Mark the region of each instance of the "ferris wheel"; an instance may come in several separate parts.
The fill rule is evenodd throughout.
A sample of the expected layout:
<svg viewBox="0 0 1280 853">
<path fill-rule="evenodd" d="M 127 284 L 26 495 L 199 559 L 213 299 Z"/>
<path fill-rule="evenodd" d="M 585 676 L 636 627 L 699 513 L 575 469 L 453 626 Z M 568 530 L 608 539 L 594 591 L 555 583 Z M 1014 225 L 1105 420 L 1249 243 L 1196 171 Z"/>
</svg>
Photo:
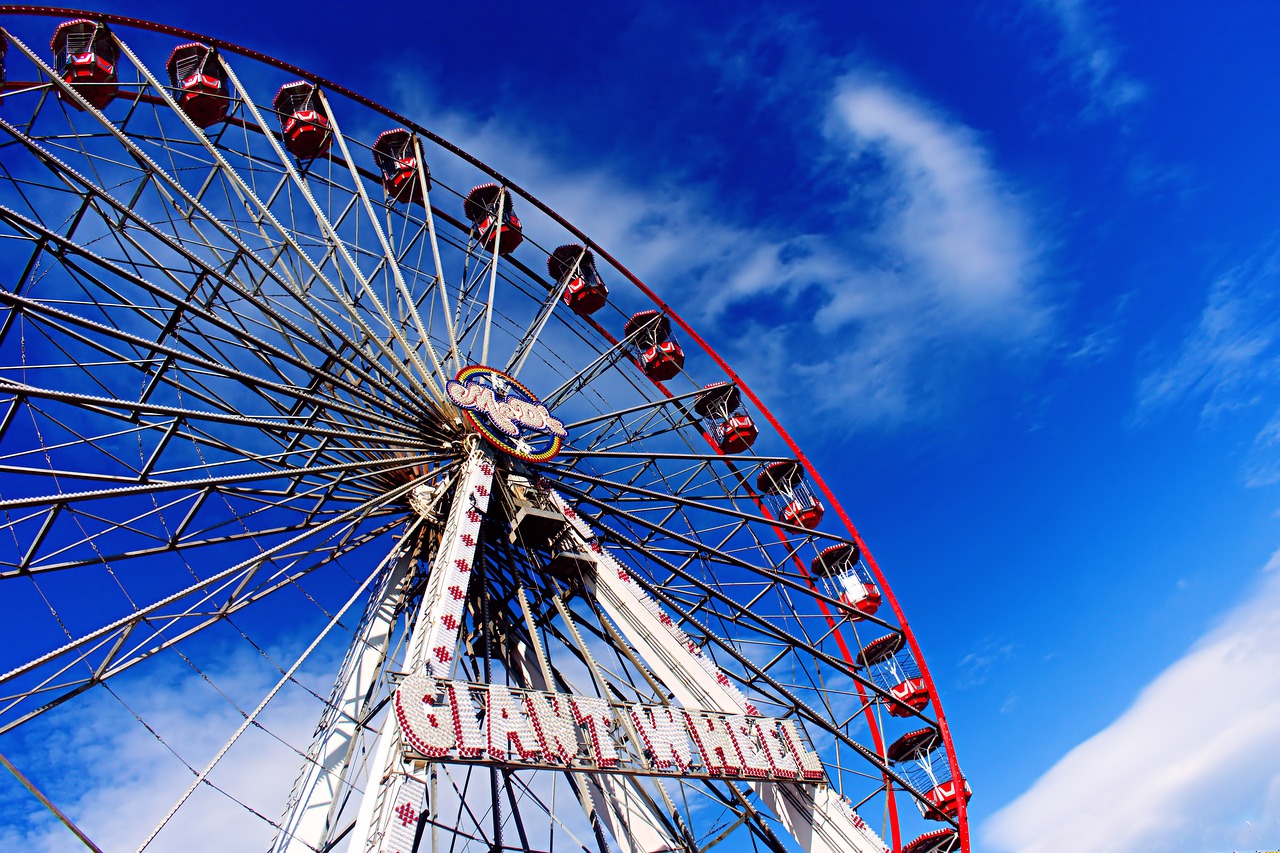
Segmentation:
<svg viewBox="0 0 1280 853">
<path fill-rule="evenodd" d="M 932 679 L 885 577 L 827 485 L 762 403 L 686 321 L 586 235 L 506 177 L 423 127 L 326 79 L 222 40 L 116 15 L 0 6 L 0 608 L 7 630 L 0 688 L 0 749 L 21 766 L 23 746 L 113 712 L 189 771 L 151 825 L 137 827 L 138 849 L 179 849 L 198 802 L 229 809 L 272 851 L 677 851 L 736 850 L 943 853 L 969 849 L 966 786 Z M 214 751 L 185 744 L 125 694 L 171 663 L 202 683 L 197 701 L 236 712 Z M 251 802 L 225 767 L 266 737 L 297 767 L 292 785 Z M 222 680 L 223 660 L 245 650 L 272 678 L 248 703 Z M 14 774 L 92 850 L 94 832 L 18 766 Z M 277 709 L 285 695 L 302 697 L 312 714 L 301 739 L 286 734 Z"/>
</svg>

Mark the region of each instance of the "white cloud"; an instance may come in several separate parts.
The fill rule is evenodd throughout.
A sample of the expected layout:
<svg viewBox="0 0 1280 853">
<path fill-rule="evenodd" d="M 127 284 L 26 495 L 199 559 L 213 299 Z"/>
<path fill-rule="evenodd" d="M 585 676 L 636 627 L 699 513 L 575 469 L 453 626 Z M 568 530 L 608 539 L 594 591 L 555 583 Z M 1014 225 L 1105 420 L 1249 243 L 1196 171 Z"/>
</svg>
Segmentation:
<svg viewBox="0 0 1280 853">
<path fill-rule="evenodd" d="M 533 192 L 621 260 L 701 330 L 751 384 L 776 406 L 823 404 L 847 413 L 842 425 L 930 418 L 957 386 L 955 373 L 940 382 L 935 373 L 951 371 L 969 354 L 1026 347 L 1049 330 L 1049 315 L 1040 286 L 1043 257 L 1030 207 L 1000 175 L 976 133 L 930 105 L 885 82 L 850 76 L 838 81 L 816 107 L 809 135 L 819 143 L 795 156 L 821 164 L 815 179 L 832 182 L 845 193 L 822 218 L 832 226 L 814 234 L 743 221 L 717 202 L 717 187 L 693 184 L 685 177 L 650 174 L 644 184 L 622 179 L 602 165 L 586 166 L 551 155 L 535 134 L 503 118 L 481 122 L 434 107 L 417 87 L 405 91 L 407 114 L 431 116 L 433 128 Z M 553 230 L 526 206 L 520 209 L 529 234 L 546 243 Z M 619 285 L 613 291 L 624 310 L 644 308 Z M 841 379 L 839 400 L 829 393 L 833 376 Z"/>
<path fill-rule="evenodd" d="M 194 776 L 167 747 L 168 743 L 189 764 L 201 770 L 243 719 L 236 710 L 213 694 L 211 686 L 193 672 L 151 666 L 148 677 L 115 681 L 115 688 L 156 734 L 144 727 L 117 701 L 101 689 L 75 703 L 75 710 L 59 710 L 25 730 L 23 750 L 6 749 L 17 765 L 46 774 L 56 768 L 57 782 L 45 784 L 46 791 L 99 847 L 106 851 L 134 850 L 192 782 Z M 159 853 L 266 849 L 275 829 L 220 792 L 202 785 L 147 850 Z M 274 821 L 278 819 L 303 760 L 295 751 L 256 727 L 250 727 L 208 778 L 232 796 Z M 5 826 L 0 828 L 0 849 L 52 853 L 73 848 L 74 836 L 23 792 L 23 799 L 6 805 Z M 317 700 L 292 685 L 280 694 L 259 719 L 275 735 L 305 751 L 322 707 Z M 238 653 L 207 674 L 248 712 L 275 681 L 254 654 Z"/>
<path fill-rule="evenodd" d="M 989 848 L 1013 853 L 1063 853 L 1087 850 L 1096 853 L 1186 853 L 1273 848 L 1280 835 L 1280 554 L 1271 559 L 1253 596 L 1228 614 L 1182 658 L 1154 679 L 1116 721 L 1069 752 L 1027 791 L 982 826 Z"/>
<path fill-rule="evenodd" d="M 1213 281 L 1198 319 L 1171 356 L 1139 379 L 1133 421 L 1139 424 L 1182 403 L 1198 401 L 1203 422 L 1214 422 L 1230 414 L 1239 414 L 1260 408 L 1272 408 L 1271 420 L 1258 430 L 1245 461 L 1244 479 L 1248 486 L 1264 486 L 1280 482 L 1280 412 L 1274 388 L 1280 372 L 1280 298 L 1274 286 L 1280 267 L 1280 252 L 1270 247 Z"/>
<path fill-rule="evenodd" d="M 1201 421 L 1214 424 L 1231 416 L 1238 419 L 1255 416 L 1260 411 L 1271 410 L 1270 419 L 1259 428 L 1243 460 L 1243 479 L 1249 487 L 1269 486 L 1280 482 L 1280 396 L 1274 392 L 1280 373 L 1280 293 L 1274 285 L 1280 272 L 1280 252 L 1273 244 L 1219 277 L 1210 285 L 1202 311 L 1173 354 L 1139 379 L 1133 421 L 1139 424 L 1182 403 L 1199 402 Z"/>
<path fill-rule="evenodd" d="M 967 689 L 985 685 L 993 670 L 1002 663 L 1014 656 L 1015 645 L 988 636 L 979 641 L 974 649 L 963 656 L 955 666 L 958 672 L 957 689 Z"/>
<path fill-rule="evenodd" d="M 1265 291 L 1271 277 L 1271 262 L 1261 270 L 1250 264 L 1233 271 L 1213 283 L 1196 326 L 1182 343 L 1174 359 L 1143 377 L 1139 382 L 1137 400 L 1139 418 L 1190 397 L 1205 398 L 1201 414 L 1210 416 L 1241 405 L 1252 397 L 1259 381 L 1273 375 L 1278 363 L 1274 347 L 1279 330 L 1273 297 Z"/>
<path fill-rule="evenodd" d="M 1054 19 L 1061 31 L 1061 58 L 1070 66 L 1073 76 L 1089 95 L 1089 112 L 1114 114 L 1142 99 L 1145 93 L 1143 84 L 1120 71 L 1118 67 L 1118 49 L 1110 39 L 1096 12 L 1086 0 L 1037 0 L 1037 4 Z"/>
<path fill-rule="evenodd" d="M 1014 341 L 1039 330 L 1040 317 L 1032 288 L 1039 274 L 1039 250 L 1032 236 L 1033 227 L 1023 201 L 1005 185 L 973 130 L 948 120 L 939 111 L 901 91 L 877 81 L 854 76 L 842 80 L 833 102 L 827 137 L 836 145 L 845 144 L 853 157 L 876 156 L 883 162 L 881 220 L 871 236 L 887 266 L 897 271 L 895 284 L 916 288 L 909 309 L 931 308 L 955 330 L 983 330 Z"/>
<path fill-rule="evenodd" d="M 1280 413 L 1278 411 L 1256 436 L 1246 471 L 1246 485 L 1256 487 L 1272 485 L 1280 482 Z"/>
<path fill-rule="evenodd" d="M 1131 291 L 1123 294 L 1117 299 L 1098 316 L 1093 319 L 1079 338 L 1065 349 L 1065 357 L 1068 362 L 1085 363 L 1095 363 L 1111 355 L 1119 344 L 1127 313 L 1135 294 Z"/>
</svg>

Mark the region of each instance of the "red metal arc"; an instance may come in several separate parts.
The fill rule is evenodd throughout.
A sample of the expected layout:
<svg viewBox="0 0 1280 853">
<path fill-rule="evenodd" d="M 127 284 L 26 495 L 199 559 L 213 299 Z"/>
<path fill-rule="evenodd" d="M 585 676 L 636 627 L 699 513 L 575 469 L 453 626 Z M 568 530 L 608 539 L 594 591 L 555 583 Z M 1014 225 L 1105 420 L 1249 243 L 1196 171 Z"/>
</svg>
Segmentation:
<svg viewBox="0 0 1280 853">
<path fill-rule="evenodd" d="M 72 8 L 23 5 L 0 5 L 0 15 L 7 14 L 70 18 L 89 18 L 106 23 L 170 35 L 185 41 L 198 41 L 228 52 L 246 57 L 303 78 L 352 100 L 408 128 L 477 168 L 528 202 L 579 239 L 622 274 L 702 348 L 711 359 L 754 405 L 804 467 L 845 526 L 883 592 L 930 691 L 951 775 L 961 785 L 965 784 L 955 754 L 952 736 L 935 683 L 914 635 L 897 599 L 862 537 L 828 485 L 807 457 L 757 395 L 694 328 L 637 277 L 605 250 L 548 206 L 488 165 L 431 131 L 390 109 L 341 85 L 271 56 L 237 44 L 189 30 L 131 17 Z M 962 795 L 958 800 L 957 820 L 962 853 L 971 852 L 966 801 Z M 836 636 L 848 663 L 854 663 L 842 639 Z M 901 839 L 893 838 L 894 853 L 901 850 Z M 879 741 L 878 729 L 872 725 L 873 736 Z M 884 746 L 877 744 L 882 755 Z M 896 819 L 892 828 L 897 832 Z"/>
</svg>

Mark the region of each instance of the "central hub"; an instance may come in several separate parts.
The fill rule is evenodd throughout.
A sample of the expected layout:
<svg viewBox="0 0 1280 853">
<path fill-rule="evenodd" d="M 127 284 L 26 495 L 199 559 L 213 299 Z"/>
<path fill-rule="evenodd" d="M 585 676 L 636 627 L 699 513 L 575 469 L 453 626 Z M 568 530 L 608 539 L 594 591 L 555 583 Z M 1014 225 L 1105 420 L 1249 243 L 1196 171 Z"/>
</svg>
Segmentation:
<svg viewBox="0 0 1280 853">
<path fill-rule="evenodd" d="M 515 379 L 496 369 L 481 365 L 474 365 L 462 369 L 455 379 L 446 383 L 446 392 L 452 402 L 463 410 L 464 417 L 490 445 L 511 456 L 530 462 L 546 462 L 557 455 L 567 434 L 563 423 L 552 415 L 533 393 Z"/>
</svg>

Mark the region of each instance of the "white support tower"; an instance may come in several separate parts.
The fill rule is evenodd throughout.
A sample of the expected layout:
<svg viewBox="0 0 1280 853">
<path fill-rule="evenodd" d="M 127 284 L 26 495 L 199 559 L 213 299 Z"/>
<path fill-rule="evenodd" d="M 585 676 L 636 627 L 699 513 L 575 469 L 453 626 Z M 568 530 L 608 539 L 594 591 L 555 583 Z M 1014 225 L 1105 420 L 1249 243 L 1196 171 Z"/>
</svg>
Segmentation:
<svg viewBox="0 0 1280 853">
<path fill-rule="evenodd" d="M 629 573 L 605 550 L 597 545 L 597 537 L 588 524 L 554 491 L 551 497 L 568 520 L 579 550 L 597 567 L 588 591 L 660 680 L 686 709 L 700 709 L 739 715 L 758 715 L 758 711 L 662 610 L 659 604 L 634 583 Z M 859 853 L 883 853 L 887 848 L 882 840 L 860 817 L 846 799 L 828 785 L 795 785 L 750 779 L 746 781 L 807 853 L 847 853 L 851 848 Z"/>
</svg>

